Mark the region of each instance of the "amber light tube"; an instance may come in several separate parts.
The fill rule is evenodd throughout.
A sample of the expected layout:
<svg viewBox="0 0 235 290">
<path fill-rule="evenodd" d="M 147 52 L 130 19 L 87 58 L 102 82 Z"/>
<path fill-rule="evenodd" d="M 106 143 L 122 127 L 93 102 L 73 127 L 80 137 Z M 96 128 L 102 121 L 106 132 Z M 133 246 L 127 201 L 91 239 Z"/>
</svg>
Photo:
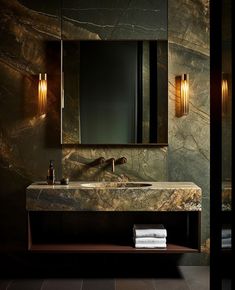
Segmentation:
<svg viewBox="0 0 235 290">
<path fill-rule="evenodd" d="M 228 81 L 227 74 L 223 74 L 222 85 L 222 115 L 225 116 L 226 116 L 228 107 Z"/>
<path fill-rule="evenodd" d="M 47 95 L 47 75 L 45 72 L 44 74 L 40 73 L 39 76 L 38 93 L 38 110 L 40 115 L 44 115 L 46 113 Z"/>
<path fill-rule="evenodd" d="M 182 75 L 176 76 L 175 81 L 175 112 L 177 117 L 180 117 L 185 116 L 189 114 L 189 76 L 188 74 L 184 74 Z"/>
<path fill-rule="evenodd" d="M 189 111 L 189 75 L 187 74 L 183 74 L 181 78 L 181 97 L 180 95 L 181 101 L 181 112 L 182 116 L 188 115 Z"/>
</svg>

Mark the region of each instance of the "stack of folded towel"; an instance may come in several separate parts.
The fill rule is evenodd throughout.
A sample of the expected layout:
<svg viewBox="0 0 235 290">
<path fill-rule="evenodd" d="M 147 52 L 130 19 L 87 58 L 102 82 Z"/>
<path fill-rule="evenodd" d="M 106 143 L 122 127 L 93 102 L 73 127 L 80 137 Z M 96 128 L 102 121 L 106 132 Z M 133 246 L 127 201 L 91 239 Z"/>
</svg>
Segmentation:
<svg viewBox="0 0 235 290">
<path fill-rule="evenodd" d="M 166 242 L 167 232 L 163 225 L 161 224 L 135 224 L 133 228 L 134 233 L 134 237 L 135 247 L 138 248 L 166 248 Z"/>
<path fill-rule="evenodd" d="M 231 248 L 231 237 L 232 233 L 231 232 L 231 228 L 223 228 L 222 231 L 222 248 Z"/>
</svg>

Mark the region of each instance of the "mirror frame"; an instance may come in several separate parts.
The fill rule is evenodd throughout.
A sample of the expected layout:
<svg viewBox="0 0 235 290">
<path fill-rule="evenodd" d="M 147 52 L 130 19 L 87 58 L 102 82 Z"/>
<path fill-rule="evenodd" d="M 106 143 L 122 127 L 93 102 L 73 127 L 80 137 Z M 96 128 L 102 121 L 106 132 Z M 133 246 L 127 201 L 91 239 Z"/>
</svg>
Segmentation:
<svg viewBox="0 0 235 290">
<path fill-rule="evenodd" d="M 64 137 L 65 135 L 64 124 L 63 120 L 65 109 L 64 83 L 63 62 L 63 41 L 70 42 L 74 41 L 78 42 L 85 41 L 90 41 L 85 39 L 83 40 L 61 40 L 61 144 L 85 146 L 95 146 L 102 147 L 106 146 L 113 147 L 126 146 L 124 147 L 133 146 L 168 146 L 168 41 L 166 40 L 99 40 L 94 41 L 146 41 L 150 42 L 155 43 L 155 48 L 153 44 L 152 49 L 157 49 L 157 59 L 150 59 L 150 65 L 153 72 L 150 76 L 150 91 L 157 96 L 156 101 L 150 108 L 150 111 L 157 110 L 156 118 L 157 128 L 157 142 L 149 143 L 142 143 L 108 144 L 87 144 L 79 143 L 76 137 L 70 136 L 66 138 Z M 151 127 L 150 129 L 150 135 L 151 133 Z M 157 82 L 155 81 L 157 77 Z M 71 119 L 72 114 L 70 114 Z M 74 128 L 76 130 L 75 125 Z"/>
</svg>

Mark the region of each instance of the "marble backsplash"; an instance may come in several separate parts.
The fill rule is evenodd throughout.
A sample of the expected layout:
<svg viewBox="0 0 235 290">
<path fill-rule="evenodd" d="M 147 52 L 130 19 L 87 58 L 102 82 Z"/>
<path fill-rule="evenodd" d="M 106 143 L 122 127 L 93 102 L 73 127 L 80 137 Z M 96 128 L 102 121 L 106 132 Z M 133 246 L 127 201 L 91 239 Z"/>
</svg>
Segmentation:
<svg viewBox="0 0 235 290">
<path fill-rule="evenodd" d="M 142 149 L 136 148 L 127 149 L 123 147 L 117 148 L 94 148 L 96 147 L 88 148 L 82 148 L 78 149 L 77 145 L 67 147 L 69 146 L 63 145 L 63 156 L 62 160 L 63 168 L 63 173 L 65 177 L 68 177 L 72 180 L 117 181 L 126 181 L 130 180 L 135 181 L 141 180 L 158 181 L 162 181 L 167 180 L 167 147 L 155 148 L 146 148 Z M 121 157 L 126 157 L 128 163 L 117 165 L 115 167 L 115 172 L 112 172 L 110 164 L 104 164 L 93 166 L 88 165 L 99 157 L 103 157 L 107 160 L 111 158 L 117 159 Z M 152 169 L 156 167 L 156 171 Z"/>
</svg>

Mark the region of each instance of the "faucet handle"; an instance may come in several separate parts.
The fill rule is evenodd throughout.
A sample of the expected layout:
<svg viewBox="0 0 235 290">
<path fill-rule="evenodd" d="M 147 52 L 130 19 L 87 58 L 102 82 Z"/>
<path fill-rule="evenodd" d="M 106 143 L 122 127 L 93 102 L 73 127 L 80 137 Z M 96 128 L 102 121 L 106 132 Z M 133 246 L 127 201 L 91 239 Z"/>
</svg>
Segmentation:
<svg viewBox="0 0 235 290">
<path fill-rule="evenodd" d="M 97 164 L 104 164 L 105 162 L 105 158 L 103 157 L 98 157 L 100 158 L 96 159 Z"/>
<path fill-rule="evenodd" d="M 118 164 L 122 164 L 127 163 L 127 158 L 125 157 L 119 157 L 121 158 L 117 159 L 115 163 Z"/>
</svg>

